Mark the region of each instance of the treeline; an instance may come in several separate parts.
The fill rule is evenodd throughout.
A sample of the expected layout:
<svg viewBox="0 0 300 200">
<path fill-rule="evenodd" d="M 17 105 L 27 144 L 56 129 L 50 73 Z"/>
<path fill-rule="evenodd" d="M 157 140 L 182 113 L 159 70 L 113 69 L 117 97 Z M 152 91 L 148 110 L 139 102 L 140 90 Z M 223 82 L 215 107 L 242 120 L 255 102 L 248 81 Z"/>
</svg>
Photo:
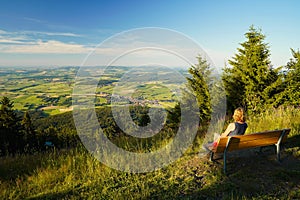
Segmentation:
<svg viewBox="0 0 300 200">
<path fill-rule="evenodd" d="M 72 112 L 67 112 L 59 115 L 47 116 L 41 111 L 29 111 L 22 113 L 20 111 L 14 110 L 13 101 L 6 97 L 3 97 L 0 101 L 0 139 L 1 143 L 0 148 L 0 156 L 7 155 L 13 155 L 17 153 L 33 153 L 39 151 L 44 151 L 48 149 L 74 148 L 81 144 L 73 119 L 73 115 Z M 134 151 L 149 150 L 149 147 L 158 148 L 162 141 L 173 137 L 178 127 L 178 117 L 174 117 L 178 114 L 169 111 L 167 115 L 167 123 L 162 129 L 160 133 L 151 138 L 142 138 L 137 140 L 132 136 L 127 134 L 121 130 L 115 120 L 110 107 L 103 107 L 96 109 L 96 112 L 100 126 L 106 136 L 117 145 L 127 150 Z M 149 107 L 139 106 L 130 106 L 129 109 L 132 120 L 138 126 L 146 126 L 151 122 L 148 114 Z M 157 108 L 155 112 L 159 115 L 160 109 Z M 127 131 L 130 131 L 127 126 Z"/>
<path fill-rule="evenodd" d="M 79 141 L 75 129 L 68 129 L 71 122 L 65 124 L 64 132 L 58 131 L 55 125 L 48 123 L 46 119 L 51 119 L 48 117 L 46 117 L 44 113 L 40 113 L 40 111 L 28 111 L 24 113 L 14 110 L 13 102 L 7 97 L 3 97 L 0 102 L 1 106 L 0 111 L 0 155 L 4 155 L 20 153 L 33 153 L 37 151 L 43 151 L 49 149 L 58 147 L 59 148 L 63 147 L 63 148 L 76 145 Z M 40 123 L 45 125 L 38 128 Z"/>
</svg>

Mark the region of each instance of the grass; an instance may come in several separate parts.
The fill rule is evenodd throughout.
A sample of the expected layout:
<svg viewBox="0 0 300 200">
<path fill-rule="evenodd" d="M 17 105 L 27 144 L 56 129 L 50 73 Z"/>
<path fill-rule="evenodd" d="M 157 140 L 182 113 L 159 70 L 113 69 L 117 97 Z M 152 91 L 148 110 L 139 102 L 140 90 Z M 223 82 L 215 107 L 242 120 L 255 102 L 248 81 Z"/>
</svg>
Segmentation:
<svg viewBox="0 0 300 200">
<path fill-rule="evenodd" d="M 253 116 L 249 118 L 248 123 L 248 128 L 246 133 L 261 132 L 259 131 L 271 130 L 289 128 L 291 128 L 291 133 L 288 135 L 291 137 L 300 134 L 300 111 L 299 109 L 295 109 L 291 107 L 281 107 L 277 109 L 270 109 L 263 113 L 257 116 Z"/>
<path fill-rule="evenodd" d="M 67 152 L 59 151 L 54 153 L 40 154 L 32 156 L 22 156 L 14 158 L 5 158 L 1 163 L 2 167 L 5 163 L 6 169 L 1 168 L 1 177 L 0 195 L 2 199 L 251 199 L 252 196 L 257 199 L 270 199 L 274 198 L 285 199 L 299 198 L 299 184 L 300 172 L 294 169 L 292 170 L 285 166 L 281 166 L 273 161 L 257 158 L 255 162 L 245 164 L 245 159 L 235 159 L 236 164 L 239 168 L 229 176 L 223 176 L 220 163 L 211 163 L 196 156 L 187 156 L 180 159 L 167 167 L 153 172 L 142 174 L 134 174 L 122 172 L 104 166 L 87 153 L 79 150 L 72 150 Z M 299 160 L 297 164 L 299 168 Z"/>
<path fill-rule="evenodd" d="M 6 168 L 2 170 L 1 177 L 5 179 L 0 186 L 1 190 L 0 194 L 2 198 L 13 199 L 55 199 L 60 198 L 71 199 L 95 199 L 144 199 L 149 198 L 154 199 L 158 198 L 163 199 L 170 197 L 183 197 L 188 193 L 201 188 L 195 177 L 199 176 L 189 169 L 187 172 L 189 159 L 185 158 L 163 169 L 154 172 L 143 174 L 133 174 L 117 171 L 104 166 L 87 153 L 76 150 L 72 150 L 67 152 L 62 151 L 43 155 L 25 156 L 20 156 L 16 158 L 6 158 L 2 161 L 1 166 L 5 164 Z M 208 185 L 212 184 L 216 176 L 212 174 L 208 174 L 204 178 Z M 194 166 L 192 170 L 198 170 Z M 36 160 L 32 164 L 31 160 Z M 28 175 L 19 175 L 24 173 Z M 209 168 L 208 164 L 204 165 Z M 15 163 L 16 160 L 20 162 Z M 31 163 L 29 166 L 28 161 Z"/>
<path fill-rule="evenodd" d="M 33 155 L 20 155 L 13 157 L 3 157 L 0 161 L 0 199 L 300 199 L 300 193 L 300 113 L 298 109 L 286 108 L 282 108 L 269 111 L 256 117 L 248 118 L 249 133 L 259 131 L 280 128 L 293 128 L 287 141 L 285 149 L 282 153 L 282 163 L 276 162 L 274 151 L 271 147 L 266 149 L 260 156 L 255 153 L 244 156 L 229 156 L 228 165 L 228 177 L 222 173 L 223 162 L 221 158 L 215 162 L 209 162 L 207 158 L 200 158 L 195 152 L 187 154 L 168 166 L 153 172 L 136 174 L 124 172 L 112 169 L 102 164 L 82 148 L 63 150 L 57 150 L 44 153 L 37 153 Z"/>
<path fill-rule="evenodd" d="M 25 96 L 21 96 L 14 99 L 14 103 L 15 109 L 21 110 L 25 110 L 29 108 L 26 108 L 26 103 L 24 102 L 30 102 L 30 105 L 33 105 L 35 107 L 44 103 L 42 100 L 42 99 L 36 97 L 38 96 L 32 95 L 23 95 Z"/>
<path fill-rule="evenodd" d="M 49 115 L 53 115 L 60 114 L 63 113 L 58 109 L 46 109 L 48 110 L 44 110 L 44 114 L 45 113 Z"/>
</svg>

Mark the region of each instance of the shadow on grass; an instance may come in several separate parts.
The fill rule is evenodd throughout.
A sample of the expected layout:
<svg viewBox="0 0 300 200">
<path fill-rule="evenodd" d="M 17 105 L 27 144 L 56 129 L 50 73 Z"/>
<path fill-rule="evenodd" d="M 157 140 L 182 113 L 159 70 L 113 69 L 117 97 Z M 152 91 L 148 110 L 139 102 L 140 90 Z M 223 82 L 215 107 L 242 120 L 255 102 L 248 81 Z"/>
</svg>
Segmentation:
<svg viewBox="0 0 300 200">
<path fill-rule="evenodd" d="M 285 145 L 286 148 L 300 147 L 300 135 L 295 135 L 293 136 L 288 138 Z"/>
<path fill-rule="evenodd" d="M 66 199 L 95 199 L 90 196 L 89 197 L 89 192 L 94 189 L 92 185 L 91 187 L 86 186 L 82 187 L 84 186 L 77 185 L 77 186 L 60 191 L 55 192 L 51 192 L 42 194 L 35 195 L 35 196 L 28 197 L 25 199 L 32 200 L 41 200 L 45 199 L 49 200 Z M 101 199 L 102 198 L 98 198 L 96 199 Z"/>
<path fill-rule="evenodd" d="M 11 157 L 9 156 L 0 158 L 0 180 L 9 181 L 9 180 L 14 181 L 15 179 L 24 177 L 31 174 L 39 168 L 44 167 L 47 157 L 49 158 L 49 154 L 54 155 L 52 151 L 46 151 L 46 152 L 34 154 L 33 155 L 27 154 L 22 154 Z"/>
<path fill-rule="evenodd" d="M 32 197 L 26 198 L 29 200 L 39 200 L 46 199 L 51 200 L 62 199 L 71 198 L 69 197 L 74 196 L 74 189 L 67 189 L 69 190 L 59 191 L 61 192 L 48 193 L 39 195 Z"/>
<path fill-rule="evenodd" d="M 41 163 L 38 159 L 34 159 L 37 157 L 35 156 L 29 156 L 17 155 L 19 156 L 11 157 L 2 157 L 0 163 L 0 180 L 6 180 L 6 181 L 10 180 L 14 181 L 16 179 L 32 173 L 35 170 L 40 167 L 41 167 Z"/>
</svg>

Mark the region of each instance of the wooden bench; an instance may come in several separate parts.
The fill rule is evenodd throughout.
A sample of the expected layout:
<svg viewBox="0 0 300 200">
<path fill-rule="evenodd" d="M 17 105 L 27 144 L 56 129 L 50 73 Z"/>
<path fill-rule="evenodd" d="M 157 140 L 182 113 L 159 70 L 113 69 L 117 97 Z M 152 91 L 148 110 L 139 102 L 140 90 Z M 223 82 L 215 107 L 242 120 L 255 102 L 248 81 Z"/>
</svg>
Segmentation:
<svg viewBox="0 0 300 200">
<path fill-rule="evenodd" d="M 274 145 L 276 146 L 277 160 L 280 161 L 280 147 L 283 142 L 285 142 L 290 131 L 290 129 L 284 129 L 280 130 L 276 130 L 263 132 L 254 133 L 245 135 L 233 136 L 223 137 L 219 139 L 217 146 L 213 147 L 210 152 L 210 161 L 213 161 L 213 157 L 215 153 L 223 153 L 224 167 L 224 172 L 226 175 L 226 156 L 227 152 L 235 151 L 239 150 L 252 148 L 259 147 L 263 147 L 267 146 Z"/>
</svg>

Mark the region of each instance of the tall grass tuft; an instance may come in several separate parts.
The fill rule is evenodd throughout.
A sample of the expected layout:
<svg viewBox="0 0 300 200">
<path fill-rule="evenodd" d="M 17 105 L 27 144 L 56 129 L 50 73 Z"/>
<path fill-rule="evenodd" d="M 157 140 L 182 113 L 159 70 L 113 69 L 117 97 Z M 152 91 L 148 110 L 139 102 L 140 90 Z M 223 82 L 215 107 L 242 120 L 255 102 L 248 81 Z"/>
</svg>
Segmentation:
<svg viewBox="0 0 300 200">
<path fill-rule="evenodd" d="M 258 115 L 252 116 L 250 116 L 247 122 L 248 124 L 248 128 L 246 133 L 261 132 L 261 131 L 272 130 L 278 129 L 291 128 L 291 132 L 288 136 L 292 136 L 300 133 L 300 110 L 299 108 L 289 107 L 280 107 L 276 109 L 275 108 L 267 110 L 264 112 Z"/>
</svg>

